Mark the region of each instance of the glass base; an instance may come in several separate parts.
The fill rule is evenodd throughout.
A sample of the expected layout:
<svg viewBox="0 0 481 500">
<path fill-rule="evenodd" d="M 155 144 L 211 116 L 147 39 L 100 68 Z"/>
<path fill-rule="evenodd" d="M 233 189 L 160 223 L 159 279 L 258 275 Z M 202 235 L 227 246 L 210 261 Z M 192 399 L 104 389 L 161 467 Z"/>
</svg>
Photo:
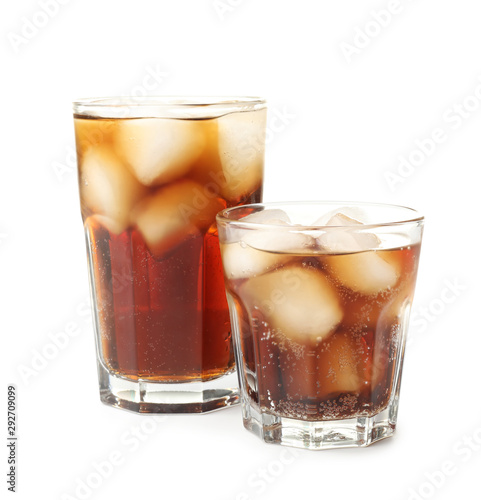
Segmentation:
<svg viewBox="0 0 481 500">
<path fill-rule="evenodd" d="M 195 382 L 168 384 L 142 380 L 133 380 L 121 377 L 108 371 L 102 364 L 98 363 L 100 398 L 104 404 L 138 413 L 205 413 L 235 405 L 239 402 L 239 394 L 237 376 L 235 372 L 226 375 L 213 380 L 202 382 Z"/>
<path fill-rule="evenodd" d="M 260 412 L 258 408 L 251 404 L 243 405 L 244 423 L 245 428 L 249 430 L 268 443 L 273 443 L 300 448 L 314 450 L 350 447 L 365 447 L 378 441 L 392 436 L 395 432 L 397 413 L 397 404 L 391 403 L 387 408 L 376 415 L 371 417 L 360 417 L 340 420 L 320 421 L 310 421 L 281 417 L 268 412 Z"/>
</svg>

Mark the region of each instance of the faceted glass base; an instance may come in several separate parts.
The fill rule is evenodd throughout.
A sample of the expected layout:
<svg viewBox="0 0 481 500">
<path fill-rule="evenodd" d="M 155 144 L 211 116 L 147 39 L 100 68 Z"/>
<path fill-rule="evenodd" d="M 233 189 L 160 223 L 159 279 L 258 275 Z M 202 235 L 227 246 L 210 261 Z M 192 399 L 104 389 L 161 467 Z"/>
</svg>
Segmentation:
<svg viewBox="0 0 481 500">
<path fill-rule="evenodd" d="M 100 398 L 104 404 L 138 413 L 204 413 L 232 406 L 239 402 L 239 394 L 237 377 L 235 372 L 215 379 L 203 382 L 175 383 L 171 384 L 140 380 L 133 380 L 121 377 L 108 371 L 102 364 L 98 363 Z"/>
<path fill-rule="evenodd" d="M 359 417 L 350 419 L 323 421 L 310 421 L 281 417 L 268 412 L 259 412 L 258 408 L 251 404 L 243 404 L 244 426 L 266 442 L 306 449 L 316 450 L 349 447 L 365 447 L 375 442 L 392 436 L 395 430 L 397 413 L 397 404 L 392 404 L 375 416 L 369 417 Z"/>
</svg>

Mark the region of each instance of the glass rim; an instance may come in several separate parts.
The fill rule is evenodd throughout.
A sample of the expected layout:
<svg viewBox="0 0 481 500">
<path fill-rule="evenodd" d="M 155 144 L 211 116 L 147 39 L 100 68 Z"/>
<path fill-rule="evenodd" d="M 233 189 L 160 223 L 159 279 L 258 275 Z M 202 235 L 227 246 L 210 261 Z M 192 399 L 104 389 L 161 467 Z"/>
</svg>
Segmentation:
<svg viewBox="0 0 481 500">
<path fill-rule="evenodd" d="M 176 95 L 162 95 L 157 96 L 122 96 L 79 98 L 72 102 L 74 115 L 79 116 L 109 118 L 150 117 L 183 118 L 209 116 L 217 117 L 232 112 L 258 110 L 266 107 L 266 99 L 254 96 L 238 96 Z"/>
<path fill-rule="evenodd" d="M 297 201 L 271 202 L 248 204 L 228 208 L 219 212 L 216 217 L 217 223 L 221 222 L 230 225 L 247 229 L 278 229 L 296 231 L 330 230 L 338 228 L 353 228 L 361 230 L 383 227 L 394 227 L 416 223 L 420 225 L 424 224 L 424 216 L 418 211 L 412 208 L 400 205 L 385 203 L 350 201 L 316 201 L 312 200 L 310 201 Z M 413 214 L 413 216 L 387 222 L 345 225 L 315 225 L 295 224 L 291 225 L 267 223 L 250 221 L 243 222 L 242 219 L 235 219 L 229 216 L 231 213 L 251 208 L 257 208 L 261 207 L 270 208 L 278 208 L 292 206 L 307 206 L 310 205 L 328 205 L 336 206 L 340 209 L 344 207 L 354 207 L 365 208 L 370 207 L 396 209 L 402 210 Z"/>
</svg>

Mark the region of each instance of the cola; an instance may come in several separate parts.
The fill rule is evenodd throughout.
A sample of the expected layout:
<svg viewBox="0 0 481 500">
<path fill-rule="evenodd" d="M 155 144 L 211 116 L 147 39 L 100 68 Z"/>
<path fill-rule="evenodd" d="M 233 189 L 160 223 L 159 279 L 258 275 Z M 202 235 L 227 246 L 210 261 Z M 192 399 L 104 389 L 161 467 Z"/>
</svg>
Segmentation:
<svg viewBox="0 0 481 500">
<path fill-rule="evenodd" d="M 78 113 L 74 116 L 78 160 L 81 209 L 87 238 L 90 275 L 94 299 L 99 361 L 108 372 L 129 380 L 174 383 L 212 380 L 233 371 L 235 367 L 228 310 L 225 294 L 215 216 L 218 210 L 261 200 L 262 192 L 265 109 L 237 112 L 188 118 L 150 117 L 103 117 L 96 114 Z"/>
<path fill-rule="evenodd" d="M 398 393 L 408 315 L 413 297 L 420 252 L 420 240 L 415 241 L 407 234 L 382 234 L 383 226 L 372 228 L 336 209 L 308 225 L 294 224 L 286 213 L 278 209 L 259 210 L 262 205 L 222 212 L 218 217 L 226 285 L 233 321 L 236 326 L 238 369 L 249 415 L 253 412 L 304 421 L 331 421 L 374 416 L 379 414 L 393 402 Z M 245 420 L 252 426 L 252 416 Z"/>
</svg>

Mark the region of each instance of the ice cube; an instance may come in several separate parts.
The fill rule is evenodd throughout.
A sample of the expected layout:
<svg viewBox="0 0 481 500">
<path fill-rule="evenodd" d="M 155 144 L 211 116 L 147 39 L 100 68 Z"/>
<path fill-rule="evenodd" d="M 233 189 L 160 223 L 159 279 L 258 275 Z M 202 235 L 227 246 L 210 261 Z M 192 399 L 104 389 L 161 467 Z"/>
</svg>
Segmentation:
<svg viewBox="0 0 481 500">
<path fill-rule="evenodd" d="M 242 238 L 245 243 L 251 247 L 261 251 L 289 254 L 306 254 L 314 247 L 315 241 L 312 237 L 301 232 L 295 232 L 295 226 L 285 225 L 279 225 L 279 227 L 260 230 L 254 229 L 243 234 Z"/>
<path fill-rule="evenodd" d="M 345 286 L 354 291 L 365 294 L 376 294 L 391 288 L 395 286 L 399 278 L 398 270 L 380 256 L 379 252 L 373 251 L 352 254 L 331 256 L 327 257 L 324 261 L 331 275 Z"/>
<path fill-rule="evenodd" d="M 358 393 L 362 388 L 363 383 L 362 370 L 362 350 L 358 349 L 352 337 L 343 332 L 338 332 L 321 345 L 320 349 L 318 367 L 318 379 L 321 390 L 325 397 L 335 394 L 350 392 Z"/>
<path fill-rule="evenodd" d="M 263 176 L 265 132 L 266 110 L 227 114 L 218 120 L 218 138 L 219 156 L 223 175 L 225 180 L 220 186 L 222 195 L 229 201 L 239 201 L 254 192 L 261 184 Z"/>
<path fill-rule="evenodd" d="M 388 302 L 382 303 L 375 327 L 375 342 L 373 349 L 372 386 L 374 386 L 382 382 L 387 383 L 392 375 L 391 371 L 394 364 L 389 358 L 394 354 L 393 346 L 401 347 L 396 343 L 401 342 L 402 329 L 407 320 L 406 316 L 409 312 L 413 297 L 414 291 L 414 281 L 409 274 L 404 274 L 402 278 L 389 298 Z"/>
<path fill-rule="evenodd" d="M 283 210 L 275 209 L 269 209 L 254 213 L 240 219 L 243 222 L 261 223 L 267 225 L 264 227 L 247 229 L 242 232 L 242 241 L 251 247 L 260 250 L 281 253 L 302 254 L 314 247 L 315 243 L 314 239 L 309 235 L 303 233 L 302 231 L 296 232 L 296 226 L 291 224 L 289 216 Z"/>
<path fill-rule="evenodd" d="M 74 124 L 77 150 L 79 154 L 79 158 L 91 148 L 95 148 L 99 146 L 112 144 L 113 140 L 113 136 L 117 127 L 118 120 L 100 119 L 74 118 Z"/>
<path fill-rule="evenodd" d="M 216 213 L 225 207 L 221 200 L 204 191 L 200 184 L 190 180 L 183 180 L 160 188 L 149 198 L 141 202 L 134 212 L 133 217 L 151 252 L 156 256 L 160 256 L 172 249 L 185 239 L 200 234 L 214 223 Z"/>
<path fill-rule="evenodd" d="M 364 213 L 361 208 L 352 206 L 345 206 L 330 211 L 324 214 L 315 220 L 312 224 L 314 226 L 337 225 L 346 225 L 345 222 L 347 222 L 345 218 L 349 219 L 350 223 L 355 223 L 360 224 L 365 223 L 366 217 Z"/>
<path fill-rule="evenodd" d="M 142 186 L 109 148 L 96 146 L 89 149 L 83 154 L 80 160 L 80 191 L 82 206 L 86 206 L 87 212 L 94 213 L 98 221 L 113 233 L 119 234 L 127 228 L 130 222 L 130 214 L 133 207 L 145 193 L 146 188 Z"/>
<path fill-rule="evenodd" d="M 290 265 L 274 271 L 248 279 L 241 288 L 239 292 L 240 296 L 246 300 L 251 308 L 258 308 L 264 316 L 266 321 L 277 334 L 299 343 L 308 343 L 317 342 L 331 335 L 341 320 L 343 315 L 337 294 L 326 278 L 319 270 Z"/>
<path fill-rule="evenodd" d="M 266 209 L 264 210 L 258 211 L 248 215 L 239 220 L 243 222 L 250 222 L 270 224 L 277 224 L 283 222 L 288 224 L 292 223 L 288 215 L 284 210 L 278 209 Z"/>
<path fill-rule="evenodd" d="M 334 226 L 317 237 L 318 243 L 324 248 L 333 253 L 347 253 L 376 248 L 380 245 L 380 240 L 376 235 L 362 230 L 362 223 L 358 220 L 348 216 L 341 212 L 330 216 L 328 220 L 321 225 L 328 226 Z"/>
<path fill-rule="evenodd" d="M 157 118 L 143 118 L 141 119 L 131 119 L 119 121 L 119 126 L 116 135 L 116 145 L 118 151 L 134 174 L 141 183 L 148 186 L 159 185 L 178 179 L 187 173 L 204 148 L 205 138 L 195 121 Z"/>
<path fill-rule="evenodd" d="M 337 332 L 315 346 L 306 347 L 301 351 L 294 350 L 288 345 L 280 351 L 280 364 L 284 389 L 288 398 L 308 400 L 325 399 L 344 393 L 358 393 L 362 390 L 363 381 L 362 362 L 359 351 L 353 339 L 342 332 Z"/>
<path fill-rule="evenodd" d="M 402 257 L 399 253 L 404 253 L 405 249 L 401 252 L 386 252 L 385 259 L 393 266 L 400 270 L 403 269 L 402 276 L 397 284 L 395 288 L 389 296 L 388 301 L 382 303 L 382 309 L 379 314 L 378 325 L 382 327 L 387 324 L 399 322 L 404 320 L 406 312 L 410 307 L 413 298 L 415 281 L 409 269 L 403 268 Z"/>
<path fill-rule="evenodd" d="M 321 259 L 332 276 L 346 287 L 354 291 L 365 294 L 376 294 L 395 286 L 399 278 L 399 268 L 386 260 L 380 252 L 376 250 L 380 243 L 378 237 L 372 233 L 360 231 L 362 223 L 342 213 L 337 213 L 328 220 L 326 226 L 336 226 L 317 237 L 317 242 L 326 253 L 338 255 L 329 255 Z"/>
<path fill-rule="evenodd" d="M 112 233 L 116 234 L 120 234 L 126 227 L 125 225 L 121 224 L 116 220 L 110 217 L 102 215 L 92 215 L 87 219 L 87 223 L 90 227 L 93 223 L 98 224 L 102 226 Z"/>
<path fill-rule="evenodd" d="M 255 212 L 238 220 L 241 222 L 247 222 L 280 225 L 286 225 L 290 223 L 290 220 L 288 216 L 284 211 L 276 209 L 266 209 L 266 210 Z M 245 229 L 241 229 L 233 225 L 226 228 L 228 242 L 237 242 L 242 240 L 248 233 L 257 231 L 257 229 L 251 230 Z M 265 231 L 266 228 L 262 228 L 258 231 Z"/>
<path fill-rule="evenodd" d="M 203 185 L 210 186 L 212 190 L 220 193 L 221 187 L 225 182 L 219 157 L 218 140 L 218 126 L 217 119 L 210 119 L 206 120 L 199 120 L 196 122 L 197 132 L 203 136 L 204 146 L 200 155 L 195 161 L 189 174 L 193 179 Z"/>
<path fill-rule="evenodd" d="M 270 253 L 257 250 L 249 246 L 243 242 L 234 242 L 236 243 L 224 244 L 221 246 L 222 250 L 222 258 L 225 275 L 229 279 L 241 279 L 265 273 L 282 265 L 292 258 L 287 255 L 279 255 L 274 253 Z"/>
<path fill-rule="evenodd" d="M 303 254 L 308 249 L 313 247 L 314 241 L 311 237 L 302 233 L 288 231 L 294 227 L 289 224 L 289 218 L 283 210 L 269 209 L 264 211 L 253 213 L 239 220 L 243 222 L 250 222 L 272 224 L 277 227 L 263 227 L 248 229 L 231 229 L 227 238 L 235 243 L 223 245 L 223 259 L 225 272 L 227 277 L 233 279 L 245 278 L 265 273 L 289 262 L 295 254 Z"/>
</svg>

